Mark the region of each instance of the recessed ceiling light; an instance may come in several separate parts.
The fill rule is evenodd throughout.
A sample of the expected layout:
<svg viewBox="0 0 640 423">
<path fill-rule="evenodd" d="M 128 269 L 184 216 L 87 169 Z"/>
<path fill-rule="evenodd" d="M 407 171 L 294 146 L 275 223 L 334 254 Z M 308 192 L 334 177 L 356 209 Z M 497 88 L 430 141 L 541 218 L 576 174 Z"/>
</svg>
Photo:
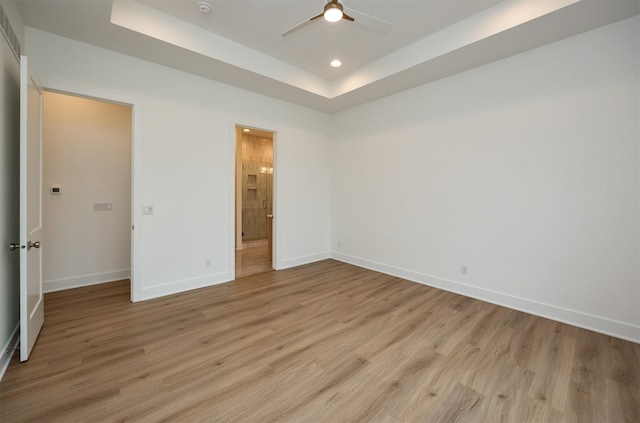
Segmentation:
<svg viewBox="0 0 640 423">
<path fill-rule="evenodd" d="M 202 14 L 206 14 L 210 13 L 211 9 L 211 5 L 204 1 L 200 1 L 197 5 L 198 9 Z"/>
<path fill-rule="evenodd" d="M 246 132 L 250 132 L 250 129 L 246 128 L 244 128 L 243 131 Z"/>
<path fill-rule="evenodd" d="M 340 67 L 342 64 L 341 60 L 335 59 L 330 62 L 330 65 L 335 68 Z"/>
</svg>

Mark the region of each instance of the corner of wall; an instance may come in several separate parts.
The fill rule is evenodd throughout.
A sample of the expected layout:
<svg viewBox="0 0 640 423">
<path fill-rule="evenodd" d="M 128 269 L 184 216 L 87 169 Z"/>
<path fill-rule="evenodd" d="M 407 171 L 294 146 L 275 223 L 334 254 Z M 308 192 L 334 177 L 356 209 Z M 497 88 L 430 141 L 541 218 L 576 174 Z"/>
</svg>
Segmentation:
<svg viewBox="0 0 640 423">
<path fill-rule="evenodd" d="M 574 326 L 623 339 L 640 344 L 640 326 L 612 320 L 586 313 L 511 295 L 434 276 L 341 253 L 331 251 L 331 258 L 350 264 L 432 287 L 509 308 Z"/>
</svg>

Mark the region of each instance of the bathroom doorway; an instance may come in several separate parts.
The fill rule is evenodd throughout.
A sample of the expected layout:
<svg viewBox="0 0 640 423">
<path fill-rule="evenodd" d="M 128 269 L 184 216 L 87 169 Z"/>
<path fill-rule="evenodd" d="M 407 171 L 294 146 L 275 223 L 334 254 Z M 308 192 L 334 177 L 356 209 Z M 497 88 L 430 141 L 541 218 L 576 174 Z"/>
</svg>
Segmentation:
<svg viewBox="0 0 640 423">
<path fill-rule="evenodd" d="M 235 270 L 236 278 L 273 270 L 273 229 L 274 157 L 274 132 L 236 125 L 236 231 L 235 254 Z"/>
</svg>

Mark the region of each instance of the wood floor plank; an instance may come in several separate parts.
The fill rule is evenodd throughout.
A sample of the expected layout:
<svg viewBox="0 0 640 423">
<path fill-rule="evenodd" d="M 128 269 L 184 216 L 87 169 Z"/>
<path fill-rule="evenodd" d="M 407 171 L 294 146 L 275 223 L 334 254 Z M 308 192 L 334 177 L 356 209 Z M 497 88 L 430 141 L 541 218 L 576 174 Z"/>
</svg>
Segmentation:
<svg viewBox="0 0 640 423">
<path fill-rule="evenodd" d="M 574 359 L 575 339 L 554 333 L 552 336 L 548 336 L 545 343 L 541 345 L 541 351 L 536 358 L 534 367 L 536 376 L 529 392 L 532 399 L 543 403 L 558 410 L 564 410 L 566 398 L 568 391 L 573 359 Z"/>
<path fill-rule="evenodd" d="M 202 421 L 259 422 L 452 422 L 640 422 L 640 345 L 331 260 L 327 260 L 282 271 L 253 274 L 228 283 L 135 304 L 129 303 L 129 282 L 124 281 L 46 294 L 45 325 L 28 363 L 19 363 L 15 356 L 0 384 L 0 422 L 167 422 Z"/>
<path fill-rule="evenodd" d="M 640 391 L 636 389 L 632 386 L 609 379 L 606 379 L 606 385 L 605 396 L 607 403 L 606 409 L 608 421 L 631 423 L 640 421 Z"/>
</svg>

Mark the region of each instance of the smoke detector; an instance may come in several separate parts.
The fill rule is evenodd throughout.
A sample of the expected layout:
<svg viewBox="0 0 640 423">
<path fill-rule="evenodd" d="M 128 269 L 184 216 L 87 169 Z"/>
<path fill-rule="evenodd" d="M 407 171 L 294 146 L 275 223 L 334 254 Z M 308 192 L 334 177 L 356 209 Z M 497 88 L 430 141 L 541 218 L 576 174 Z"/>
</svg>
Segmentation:
<svg viewBox="0 0 640 423">
<path fill-rule="evenodd" d="M 197 5 L 199 11 L 203 14 L 209 14 L 211 10 L 211 8 L 210 4 L 204 1 L 200 1 Z"/>
</svg>

